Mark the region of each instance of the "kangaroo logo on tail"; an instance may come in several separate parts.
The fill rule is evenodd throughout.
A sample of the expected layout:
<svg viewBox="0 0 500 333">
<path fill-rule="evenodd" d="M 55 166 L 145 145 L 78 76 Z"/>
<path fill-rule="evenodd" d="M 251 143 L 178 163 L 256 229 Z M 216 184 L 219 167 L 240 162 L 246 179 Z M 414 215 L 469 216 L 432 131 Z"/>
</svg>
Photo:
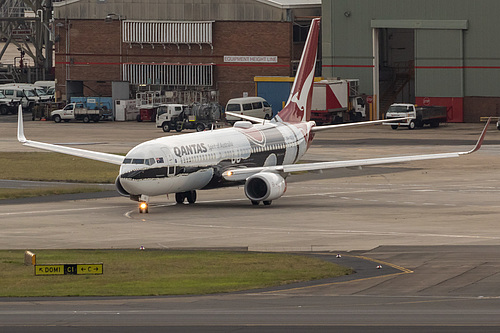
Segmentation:
<svg viewBox="0 0 500 333">
<path fill-rule="evenodd" d="M 278 121 L 293 123 L 309 121 L 310 120 L 313 86 L 317 53 L 320 22 L 320 18 L 312 19 L 311 25 L 301 58 L 294 83 L 288 100 L 283 110 L 278 113 L 277 118 Z"/>
</svg>

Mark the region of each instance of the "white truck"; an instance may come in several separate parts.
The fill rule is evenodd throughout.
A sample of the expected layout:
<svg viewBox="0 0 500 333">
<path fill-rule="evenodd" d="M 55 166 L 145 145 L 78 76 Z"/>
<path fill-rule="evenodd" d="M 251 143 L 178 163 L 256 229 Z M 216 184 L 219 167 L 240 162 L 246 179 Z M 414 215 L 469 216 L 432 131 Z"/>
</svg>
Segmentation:
<svg viewBox="0 0 500 333">
<path fill-rule="evenodd" d="M 60 123 L 61 121 L 68 122 L 71 120 L 80 120 L 86 123 L 91 121 L 98 122 L 102 118 L 103 112 L 101 109 L 96 109 L 94 110 L 85 108 L 83 103 L 69 103 L 62 109 L 55 110 L 50 113 L 50 118 L 56 122 L 56 123 Z"/>
<path fill-rule="evenodd" d="M 439 124 L 447 121 L 447 108 L 443 106 L 416 106 L 412 104 L 395 103 L 390 106 L 386 114 L 386 119 L 390 119 L 407 117 L 410 118 L 405 121 L 397 123 L 393 122 L 389 123 L 384 123 L 384 125 L 390 125 L 392 129 L 396 130 L 400 126 L 406 126 L 410 130 L 416 127 L 422 127 L 427 124 L 433 127 L 438 127 Z"/>
<path fill-rule="evenodd" d="M 17 108 L 20 103 L 21 102 L 10 98 L 7 98 L 1 91 L 0 93 L 0 113 L 1 115 L 5 115 L 9 113 L 15 114 L 17 112 Z"/>
<path fill-rule="evenodd" d="M 156 127 L 161 128 L 165 132 L 170 132 L 170 130 L 177 130 L 180 132 L 182 129 L 182 124 L 178 125 L 182 120 L 182 115 L 183 111 L 187 108 L 187 105 L 179 104 L 163 104 L 158 107 L 156 117 Z"/>
<path fill-rule="evenodd" d="M 311 120 L 315 120 L 318 125 L 330 123 L 337 123 L 359 121 L 366 117 L 366 108 L 364 99 L 359 94 L 359 80 L 355 79 L 342 79 L 340 80 L 322 80 L 313 84 L 313 92 L 311 110 Z"/>
<path fill-rule="evenodd" d="M 202 131 L 213 127 L 217 128 L 222 125 L 223 111 L 219 103 L 194 103 L 190 105 L 178 104 L 163 104 L 158 107 L 156 117 L 156 126 L 166 132 L 173 130 L 180 132 L 184 129 L 196 129 L 196 131 Z"/>
</svg>

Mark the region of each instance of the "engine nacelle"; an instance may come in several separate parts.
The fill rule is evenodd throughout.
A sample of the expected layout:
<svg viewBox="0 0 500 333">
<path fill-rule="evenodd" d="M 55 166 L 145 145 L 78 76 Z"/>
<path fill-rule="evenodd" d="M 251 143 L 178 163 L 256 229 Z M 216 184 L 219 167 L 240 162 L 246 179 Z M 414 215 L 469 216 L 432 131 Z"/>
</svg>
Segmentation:
<svg viewBox="0 0 500 333">
<path fill-rule="evenodd" d="M 286 183 L 285 179 L 278 174 L 273 173 L 269 172 L 262 172 L 251 176 L 246 180 L 245 187 L 245 194 L 250 200 L 255 201 L 269 201 L 277 199 L 285 193 L 286 189 Z"/>
<path fill-rule="evenodd" d="M 115 181 L 115 186 L 117 190 L 118 193 L 123 196 L 129 197 L 130 195 L 123 187 L 120 181 L 120 176 L 118 176 Z"/>
</svg>

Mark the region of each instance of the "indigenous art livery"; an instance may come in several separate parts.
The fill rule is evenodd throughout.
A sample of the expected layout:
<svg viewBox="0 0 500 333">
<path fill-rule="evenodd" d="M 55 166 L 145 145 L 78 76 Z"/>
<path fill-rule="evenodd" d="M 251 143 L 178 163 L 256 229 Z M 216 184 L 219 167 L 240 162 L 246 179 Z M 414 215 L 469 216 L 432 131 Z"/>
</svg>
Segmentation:
<svg viewBox="0 0 500 333">
<path fill-rule="evenodd" d="M 255 206 L 263 202 L 267 206 L 274 200 L 279 198 L 285 193 L 287 176 L 292 172 L 317 170 L 344 167 L 360 166 L 420 160 L 456 157 L 474 152 L 480 147 L 486 131 L 486 126 L 475 148 L 466 152 L 379 158 L 358 160 L 296 164 L 309 148 L 317 131 L 342 127 L 381 123 L 386 121 L 377 121 L 335 125 L 317 126 L 310 118 L 312 95 L 312 86 L 314 77 L 320 20 L 313 19 L 296 77 L 286 106 L 272 121 L 228 113 L 245 120 L 236 122 L 231 128 L 164 137 L 142 143 L 130 150 L 126 156 L 103 153 L 27 140 L 24 133 L 21 109 L 19 113 L 18 126 L 18 140 L 26 146 L 38 148 L 120 165 L 120 172 L 116 180 L 116 187 L 119 193 L 140 202 L 140 213 L 147 213 L 149 198 L 153 196 L 175 193 L 176 203 L 182 203 L 186 200 L 190 203 L 196 202 L 196 190 L 238 185 L 244 185 L 245 194 Z M 392 120 L 400 121 L 406 118 Z"/>
</svg>

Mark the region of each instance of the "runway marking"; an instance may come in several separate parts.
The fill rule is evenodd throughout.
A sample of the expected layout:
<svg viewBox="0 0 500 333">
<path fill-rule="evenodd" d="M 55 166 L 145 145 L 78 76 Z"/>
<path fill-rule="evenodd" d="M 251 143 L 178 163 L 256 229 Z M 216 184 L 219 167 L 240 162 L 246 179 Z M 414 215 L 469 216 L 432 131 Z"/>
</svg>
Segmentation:
<svg viewBox="0 0 500 333">
<path fill-rule="evenodd" d="M 453 238 L 476 239 L 499 240 L 500 237 L 494 236 L 463 235 L 438 234 L 422 233 L 389 232 L 379 232 L 360 230 L 332 230 L 328 229 L 292 228 L 257 227 L 247 226 L 231 226 L 210 224 L 209 225 L 174 222 L 166 222 L 162 221 L 162 223 L 174 226 L 178 226 L 196 228 L 207 228 L 212 229 L 216 228 L 223 229 L 234 229 L 272 232 L 283 233 L 288 233 L 292 232 L 301 233 L 307 232 L 308 233 L 319 233 L 323 235 L 366 235 L 389 236 L 432 237 Z"/>
<path fill-rule="evenodd" d="M 292 288 L 287 289 L 283 290 L 279 290 L 257 293 L 258 294 L 273 294 L 293 291 L 302 290 L 335 285 L 346 284 L 356 282 L 365 281 L 382 278 L 393 277 L 400 275 L 415 273 L 412 270 L 393 264 L 380 260 L 371 258 L 364 256 L 360 256 L 345 254 L 344 256 L 348 257 L 357 258 L 370 261 L 376 263 L 394 268 L 401 271 L 401 272 L 365 278 L 355 279 L 347 281 L 335 282 L 319 284 L 308 286 Z M 335 255 L 333 254 L 327 254 L 330 255 Z"/>
</svg>

